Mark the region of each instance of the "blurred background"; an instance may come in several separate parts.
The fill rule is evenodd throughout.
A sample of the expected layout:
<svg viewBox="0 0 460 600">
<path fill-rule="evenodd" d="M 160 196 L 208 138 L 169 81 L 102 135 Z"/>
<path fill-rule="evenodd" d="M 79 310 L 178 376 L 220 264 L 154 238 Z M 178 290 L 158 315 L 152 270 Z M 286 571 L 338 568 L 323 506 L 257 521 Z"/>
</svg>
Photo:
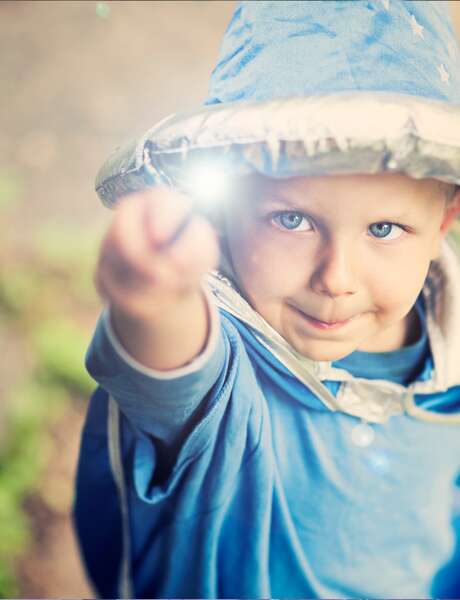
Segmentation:
<svg viewBox="0 0 460 600">
<path fill-rule="evenodd" d="M 109 221 L 111 212 L 101 206 L 92 188 L 98 168 L 116 146 L 140 134 L 167 114 L 196 107 L 206 95 L 208 79 L 216 60 L 222 36 L 235 4 L 231 1 L 76 2 L 4 1 L 0 2 L 0 318 L 0 568 L 0 597 L 94 597 L 81 567 L 69 517 L 80 433 L 87 400 L 94 386 L 83 368 L 83 358 L 101 306 L 91 284 L 98 244 Z M 460 37 L 460 2 L 449 2 L 457 30 Z"/>
</svg>

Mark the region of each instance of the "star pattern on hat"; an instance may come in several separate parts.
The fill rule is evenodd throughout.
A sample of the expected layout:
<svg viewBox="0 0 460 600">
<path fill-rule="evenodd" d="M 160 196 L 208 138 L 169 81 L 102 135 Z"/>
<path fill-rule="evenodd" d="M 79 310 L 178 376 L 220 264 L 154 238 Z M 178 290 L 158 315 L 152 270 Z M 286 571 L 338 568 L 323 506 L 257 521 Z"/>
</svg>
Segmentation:
<svg viewBox="0 0 460 600">
<path fill-rule="evenodd" d="M 439 74 L 442 82 L 447 84 L 451 83 L 449 81 L 450 76 L 444 65 L 445 64 L 439 64 L 437 68 Z"/>
<path fill-rule="evenodd" d="M 419 37 L 424 38 L 424 32 L 423 34 L 424 27 L 418 23 L 414 15 L 411 15 L 410 24 L 411 22 L 412 31 L 414 35 Z"/>
</svg>

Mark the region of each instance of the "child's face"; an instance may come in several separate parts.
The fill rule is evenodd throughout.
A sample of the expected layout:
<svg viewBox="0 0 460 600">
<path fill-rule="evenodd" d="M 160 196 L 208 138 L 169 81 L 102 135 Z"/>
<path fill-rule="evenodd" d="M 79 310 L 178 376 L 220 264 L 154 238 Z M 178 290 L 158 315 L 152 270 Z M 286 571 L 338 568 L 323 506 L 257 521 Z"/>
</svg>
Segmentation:
<svg viewBox="0 0 460 600">
<path fill-rule="evenodd" d="M 238 282 L 253 307 L 301 354 L 315 360 L 336 360 L 358 349 L 375 352 L 397 349 L 410 337 L 410 312 L 423 285 L 431 261 L 438 253 L 445 213 L 445 202 L 434 180 L 416 180 L 398 174 L 320 177 L 276 180 L 254 176 L 244 180 L 242 191 L 231 205 L 226 221 L 228 246 Z"/>
</svg>

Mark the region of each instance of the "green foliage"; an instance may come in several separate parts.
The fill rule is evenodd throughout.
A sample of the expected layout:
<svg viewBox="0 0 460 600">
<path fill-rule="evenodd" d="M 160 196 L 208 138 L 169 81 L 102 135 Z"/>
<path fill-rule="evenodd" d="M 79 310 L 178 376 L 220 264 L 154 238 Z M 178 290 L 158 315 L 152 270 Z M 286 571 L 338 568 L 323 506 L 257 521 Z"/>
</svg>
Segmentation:
<svg viewBox="0 0 460 600">
<path fill-rule="evenodd" d="M 51 442 L 49 431 L 50 426 L 63 412 L 75 396 L 88 397 L 94 385 L 83 367 L 84 356 L 91 334 L 91 329 L 98 306 L 92 283 L 92 273 L 96 253 L 97 239 L 95 234 L 86 234 L 74 228 L 55 229 L 47 227 L 37 231 L 28 248 L 19 252 L 14 248 L 3 249 L 6 254 L 0 254 L 0 332 L 13 337 L 20 347 L 27 349 L 30 354 L 24 361 L 23 375 L 10 388 L 2 402 L 6 409 L 6 423 L 0 423 L 3 434 L 0 438 L 0 598 L 17 597 L 21 590 L 14 577 L 15 562 L 26 550 L 31 537 L 30 524 L 23 505 L 29 495 L 34 494 L 50 455 Z M 2 257 L 8 256 L 8 264 L 2 264 Z"/>
<path fill-rule="evenodd" d="M 18 318 L 28 311 L 32 310 L 32 305 L 36 300 L 40 287 L 40 278 L 38 273 L 29 267 L 8 270 L 4 269 L 0 270 L 0 310 L 12 317 Z"/>
<path fill-rule="evenodd" d="M 94 384 L 83 368 L 84 355 L 88 344 L 88 335 L 67 318 L 51 318 L 39 324 L 34 331 L 33 336 L 34 347 L 38 361 L 37 373 L 40 381 L 60 386 L 68 390 L 78 392 L 85 395 L 89 394 L 94 387 Z"/>
<path fill-rule="evenodd" d="M 100 242 L 102 232 L 96 229 L 83 230 L 78 226 L 49 224 L 42 226 L 35 231 L 33 242 L 35 250 L 43 261 L 47 262 L 53 266 L 60 265 L 67 269 L 72 266 L 77 265 L 84 270 L 92 270 L 97 252 Z"/>
<path fill-rule="evenodd" d="M 50 446 L 45 426 L 60 415 L 63 408 L 63 389 L 47 388 L 31 379 L 22 383 L 10 392 L 10 396 L 15 401 L 10 403 L 11 409 L 9 417 L 9 434 L 2 450 L 0 464 L 0 521 L 1 525 L 0 546 L 0 597 L 14 597 L 17 593 L 18 588 L 13 576 L 14 562 L 24 551 L 30 540 L 30 523 L 23 509 L 24 499 L 33 491 L 42 470 L 46 464 L 50 454 Z"/>
<path fill-rule="evenodd" d="M 22 195 L 22 186 L 19 177 L 14 173 L 6 171 L 0 171 L 0 209 L 18 201 Z"/>
<path fill-rule="evenodd" d="M 59 276 L 66 281 L 70 295 L 80 302 L 94 306 L 97 301 L 97 296 L 94 288 L 92 275 L 96 259 L 97 252 L 100 241 L 101 232 L 95 230 L 85 231 L 71 227 L 44 226 L 35 233 L 34 243 L 36 248 L 37 255 L 42 263 L 49 265 L 52 269 L 55 277 Z"/>
<path fill-rule="evenodd" d="M 15 502 L 16 496 L 7 489 L 0 490 L 0 517 L 2 524 L 2 534 L 0 540 L 0 555 L 3 559 L 0 564 L 4 564 L 9 561 L 18 556 L 29 538 L 28 524 L 25 516 L 22 511 L 20 506 Z M 7 481 L 2 481 L 2 485 L 7 484 Z"/>
<path fill-rule="evenodd" d="M 15 598 L 19 596 L 19 588 L 14 576 L 11 571 L 10 566 L 4 563 L 0 562 L 0 598 Z"/>
</svg>

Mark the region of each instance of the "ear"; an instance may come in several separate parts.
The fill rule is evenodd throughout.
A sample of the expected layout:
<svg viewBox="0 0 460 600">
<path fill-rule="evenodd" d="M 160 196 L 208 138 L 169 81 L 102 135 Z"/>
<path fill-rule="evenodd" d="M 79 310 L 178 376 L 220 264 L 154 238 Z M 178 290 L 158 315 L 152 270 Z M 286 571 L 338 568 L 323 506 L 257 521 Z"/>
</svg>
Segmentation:
<svg viewBox="0 0 460 600">
<path fill-rule="evenodd" d="M 444 216 L 441 225 L 440 229 L 442 236 L 446 235 L 450 227 L 460 212 L 460 186 L 456 192 L 454 196 L 448 203 L 446 207 Z"/>
</svg>

